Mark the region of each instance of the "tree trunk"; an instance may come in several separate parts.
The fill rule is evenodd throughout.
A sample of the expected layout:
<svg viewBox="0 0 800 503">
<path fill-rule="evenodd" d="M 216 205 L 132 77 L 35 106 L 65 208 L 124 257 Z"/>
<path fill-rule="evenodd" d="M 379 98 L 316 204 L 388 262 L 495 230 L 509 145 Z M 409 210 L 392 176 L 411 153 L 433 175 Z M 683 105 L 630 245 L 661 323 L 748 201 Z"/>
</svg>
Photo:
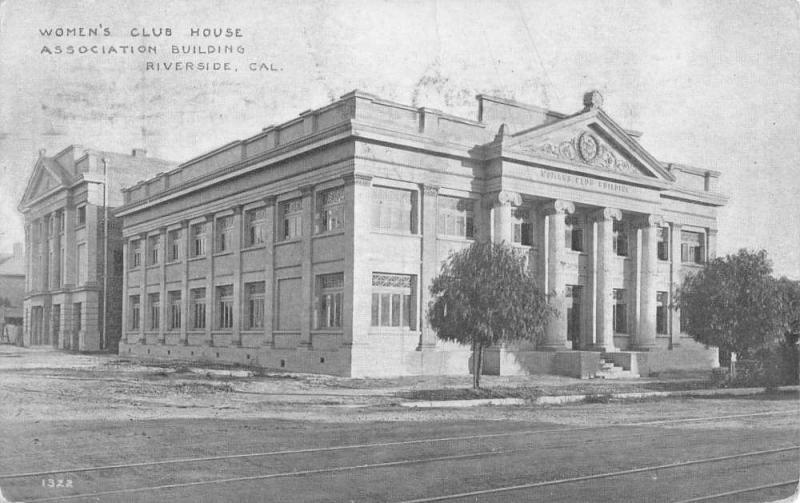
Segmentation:
<svg viewBox="0 0 800 503">
<path fill-rule="evenodd" d="M 472 346 L 472 355 L 473 363 L 472 367 L 473 379 L 473 389 L 479 389 L 479 370 L 478 349 L 478 345 L 476 341 L 473 341 Z"/>
<path fill-rule="evenodd" d="M 478 379 L 478 383 L 480 386 L 480 379 L 482 375 L 482 371 L 483 365 L 482 356 L 483 346 L 480 342 L 478 345 L 477 352 L 477 356 L 478 366 L 477 371 Z"/>
</svg>

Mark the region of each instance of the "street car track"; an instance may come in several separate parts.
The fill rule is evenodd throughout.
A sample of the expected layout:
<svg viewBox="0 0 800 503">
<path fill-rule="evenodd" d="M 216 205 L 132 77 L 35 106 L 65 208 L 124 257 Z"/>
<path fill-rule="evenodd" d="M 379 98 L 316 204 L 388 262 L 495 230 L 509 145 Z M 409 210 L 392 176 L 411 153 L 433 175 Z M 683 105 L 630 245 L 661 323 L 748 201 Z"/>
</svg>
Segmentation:
<svg viewBox="0 0 800 503">
<path fill-rule="evenodd" d="M 797 485 L 800 480 L 796 479 L 777 483 L 750 487 L 742 489 L 698 497 L 686 500 L 682 500 L 674 503 L 693 503 L 712 500 L 730 496 L 755 492 L 791 485 Z"/>
<path fill-rule="evenodd" d="M 407 465 L 504 455 L 529 449 L 513 449 L 502 451 L 487 451 L 476 453 L 404 460 L 381 463 L 354 465 L 241 477 L 195 481 L 189 482 L 121 489 L 28 500 L 28 503 L 36 503 L 50 501 L 58 501 L 137 493 L 241 482 L 259 481 L 284 477 L 292 477 L 400 466 Z M 400 501 L 396 503 L 424 503 L 508 492 L 555 485 L 566 484 L 660 470 L 760 456 L 776 454 L 800 449 L 800 444 L 788 447 L 741 453 L 658 465 L 654 465 L 624 470 L 510 486 Z"/>
<path fill-rule="evenodd" d="M 165 465 L 204 462 L 298 454 L 308 454 L 339 451 L 445 442 L 485 439 L 552 433 L 561 433 L 620 427 L 654 426 L 668 424 L 691 423 L 790 414 L 796 414 L 795 409 L 755 413 L 658 420 L 569 428 L 560 428 L 525 430 L 510 432 L 457 436 L 386 442 L 366 443 L 326 447 L 259 452 L 188 458 L 180 458 L 132 463 L 57 469 L 41 471 L 0 474 L 0 480 L 36 477 L 68 473 L 72 474 L 98 471 L 115 470 Z"/>
</svg>

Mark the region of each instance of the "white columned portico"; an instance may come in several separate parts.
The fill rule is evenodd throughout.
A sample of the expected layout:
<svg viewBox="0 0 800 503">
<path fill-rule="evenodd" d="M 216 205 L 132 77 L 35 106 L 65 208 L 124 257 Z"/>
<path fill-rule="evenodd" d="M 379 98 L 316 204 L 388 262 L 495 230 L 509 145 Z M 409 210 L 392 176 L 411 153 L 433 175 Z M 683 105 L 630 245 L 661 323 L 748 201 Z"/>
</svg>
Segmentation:
<svg viewBox="0 0 800 503">
<path fill-rule="evenodd" d="M 547 237 L 546 264 L 547 278 L 546 291 L 550 296 L 549 303 L 557 310 L 558 315 L 550 320 L 545 330 L 545 339 L 539 347 L 544 350 L 562 350 L 571 349 L 567 337 L 567 326 L 566 291 L 564 266 L 566 249 L 565 237 L 566 227 L 565 216 L 575 212 L 574 204 L 570 202 L 561 200 L 555 200 L 545 205 L 543 209 L 547 219 Z"/>
<path fill-rule="evenodd" d="M 594 349 L 609 352 L 615 350 L 614 344 L 613 315 L 613 292 L 611 276 L 614 262 L 613 237 L 613 220 L 621 220 L 621 210 L 610 208 L 605 208 L 598 211 L 593 215 L 596 225 L 596 234 L 595 291 L 594 290 L 596 321 Z"/>
<path fill-rule="evenodd" d="M 657 280 L 657 251 L 658 229 L 662 224 L 663 220 L 661 216 L 655 215 L 645 215 L 639 223 L 642 235 L 639 262 L 640 266 L 638 271 L 640 287 L 639 298 L 639 312 L 634 349 L 639 350 L 650 350 L 656 346 L 656 320 L 657 298 L 656 286 Z"/>
</svg>

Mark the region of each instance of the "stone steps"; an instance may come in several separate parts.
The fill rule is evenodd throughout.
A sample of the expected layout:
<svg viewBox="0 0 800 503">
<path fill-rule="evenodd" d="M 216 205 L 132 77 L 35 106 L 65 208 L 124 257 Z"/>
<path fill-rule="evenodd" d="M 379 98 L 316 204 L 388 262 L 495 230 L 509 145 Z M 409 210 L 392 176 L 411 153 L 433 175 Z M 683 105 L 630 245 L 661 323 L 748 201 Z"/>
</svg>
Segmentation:
<svg viewBox="0 0 800 503">
<path fill-rule="evenodd" d="M 622 366 L 615 365 L 613 361 L 608 361 L 602 358 L 601 357 L 599 368 L 595 375 L 595 378 L 602 379 L 628 379 L 637 378 L 640 376 L 633 373 L 629 370 L 625 370 Z"/>
</svg>

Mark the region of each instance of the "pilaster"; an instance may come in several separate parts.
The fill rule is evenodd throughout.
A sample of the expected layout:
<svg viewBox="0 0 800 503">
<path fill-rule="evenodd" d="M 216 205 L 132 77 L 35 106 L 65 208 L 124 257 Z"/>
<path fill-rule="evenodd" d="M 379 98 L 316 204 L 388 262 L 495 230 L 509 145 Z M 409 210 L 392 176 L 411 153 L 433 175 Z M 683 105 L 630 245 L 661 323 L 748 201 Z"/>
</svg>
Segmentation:
<svg viewBox="0 0 800 503">
<path fill-rule="evenodd" d="M 312 320 L 314 281 L 312 270 L 312 237 L 314 225 L 313 185 L 305 185 L 300 188 L 302 199 L 302 259 L 301 264 L 302 286 L 302 300 L 300 346 L 311 347 L 311 337 L 310 332 Z"/>
<path fill-rule="evenodd" d="M 264 264 L 264 280 L 265 284 L 264 307 L 264 328 L 265 342 L 272 347 L 273 337 L 272 333 L 274 326 L 275 287 L 274 272 L 274 250 L 276 226 L 275 217 L 276 200 L 274 196 L 265 198 L 265 219 L 264 223 L 265 231 Z"/>
<path fill-rule="evenodd" d="M 234 259 L 233 282 L 233 313 L 232 340 L 233 344 L 241 346 L 241 326 L 244 320 L 243 301 L 244 297 L 243 292 L 243 284 L 241 279 L 242 261 L 242 256 L 241 252 L 242 244 L 242 232 L 243 220 L 242 215 L 243 209 L 243 205 L 238 205 L 234 208 L 232 233 L 231 240 L 231 245 Z"/>
<path fill-rule="evenodd" d="M 431 185 L 420 185 L 420 193 L 422 194 L 420 227 L 422 236 L 422 259 L 420 267 L 419 297 L 420 301 L 417 308 L 420 331 L 418 350 L 436 347 L 436 332 L 431 328 L 426 315 L 426 309 L 430 301 L 429 287 L 437 272 L 438 261 L 437 256 L 437 203 L 439 187 Z"/>
<path fill-rule="evenodd" d="M 181 323 L 179 340 L 181 344 L 188 344 L 188 336 L 189 324 L 191 320 L 190 305 L 190 294 L 188 282 L 189 274 L 189 257 L 191 248 L 192 240 L 189 221 L 185 219 L 181 221 L 181 236 L 182 240 L 180 254 L 181 252 L 181 266 L 182 270 L 181 281 Z"/>
<path fill-rule="evenodd" d="M 371 285 L 372 273 L 367 258 L 371 225 L 365 215 L 370 215 L 372 176 L 353 173 L 344 176 L 345 190 L 345 241 L 347 248 L 345 255 L 345 272 L 343 310 L 343 344 L 352 346 L 368 335 L 371 321 Z M 357 222 L 357 215 L 361 221 Z"/>
<path fill-rule="evenodd" d="M 681 276 L 680 272 L 681 266 L 681 234 L 682 226 L 673 222 L 670 226 L 670 302 L 674 304 L 675 292 L 681 282 Z M 671 346 L 675 347 L 680 345 L 680 336 L 681 332 L 680 311 L 676 306 L 669 310 L 670 316 L 670 322 L 669 327 Z"/>
</svg>

